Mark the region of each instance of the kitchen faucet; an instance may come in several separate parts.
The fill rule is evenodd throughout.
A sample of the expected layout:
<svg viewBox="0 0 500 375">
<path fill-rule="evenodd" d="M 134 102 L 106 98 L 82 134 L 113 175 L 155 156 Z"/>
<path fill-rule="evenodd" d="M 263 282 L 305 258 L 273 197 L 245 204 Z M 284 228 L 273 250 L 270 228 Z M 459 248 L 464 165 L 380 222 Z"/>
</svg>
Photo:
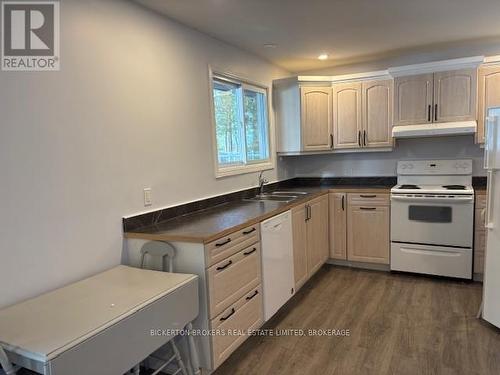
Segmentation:
<svg viewBox="0 0 500 375">
<path fill-rule="evenodd" d="M 259 175 L 259 194 L 261 195 L 263 194 L 264 186 L 265 184 L 269 182 L 267 179 L 263 178 L 263 172 L 265 171 L 261 171 Z"/>
</svg>

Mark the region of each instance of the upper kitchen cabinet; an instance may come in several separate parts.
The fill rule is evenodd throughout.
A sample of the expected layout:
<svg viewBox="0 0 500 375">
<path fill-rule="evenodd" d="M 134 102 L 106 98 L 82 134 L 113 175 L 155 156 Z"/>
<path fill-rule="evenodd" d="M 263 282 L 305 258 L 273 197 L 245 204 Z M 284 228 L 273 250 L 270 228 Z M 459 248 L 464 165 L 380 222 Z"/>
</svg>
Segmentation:
<svg viewBox="0 0 500 375">
<path fill-rule="evenodd" d="M 434 122 L 446 122 L 476 120 L 477 73 L 477 69 L 462 69 L 460 70 L 434 73 Z"/>
<path fill-rule="evenodd" d="M 333 141 L 335 149 L 352 148 L 357 148 L 362 146 L 361 140 L 362 126 L 362 99 L 362 86 L 360 82 L 350 83 L 335 84 L 333 87 L 333 124 L 334 130 Z"/>
<path fill-rule="evenodd" d="M 333 117 L 334 133 L 333 140 L 335 149 L 387 148 L 392 146 L 392 117 L 393 80 L 388 79 L 384 80 L 373 80 L 358 82 L 333 84 Z"/>
<path fill-rule="evenodd" d="M 362 110 L 363 132 L 363 147 L 378 148 L 391 147 L 393 143 L 391 131 L 392 127 L 393 107 L 393 80 L 375 80 L 373 81 L 366 81 L 362 83 Z"/>
<path fill-rule="evenodd" d="M 273 106 L 276 114 L 277 142 L 277 152 L 282 153 L 296 153 L 331 150 L 333 141 L 332 126 L 332 98 L 331 83 L 327 82 L 313 85 L 308 83 L 300 83 L 295 79 L 276 80 L 273 84 Z"/>
<path fill-rule="evenodd" d="M 487 110 L 492 107 L 496 107 L 500 106 L 500 64 L 495 65 L 487 65 L 479 67 L 478 76 L 478 120 L 477 127 L 476 142 L 481 144 L 485 142 L 485 125 Z"/>
<path fill-rule="evenodd" d="M 394 125 L 400 125 L 424 124 L 422 123 L 432 122 L 431 114 L 433 89 L 433 74 L 421 74 L 423 75 L 406 76 L 396 78 L 394 82 Z"/>
<path fill-rule="evenodd" d="M 302 143 L 302 150 L 307 151 L 330 150 L 332 146 L 332 103 L 331 98 L 332 92 L 330 87 L 300 87 L 301 101 L 301 121 Z"/>
<path fill-rule="evenodd" d="M 446 122 L 476 120 L 477 69 L 470 68 L 411 76 L 404 76 L 395 78 L 394 113 L 394 125 L 415 125 L 436 122 Z"/>
</svg>

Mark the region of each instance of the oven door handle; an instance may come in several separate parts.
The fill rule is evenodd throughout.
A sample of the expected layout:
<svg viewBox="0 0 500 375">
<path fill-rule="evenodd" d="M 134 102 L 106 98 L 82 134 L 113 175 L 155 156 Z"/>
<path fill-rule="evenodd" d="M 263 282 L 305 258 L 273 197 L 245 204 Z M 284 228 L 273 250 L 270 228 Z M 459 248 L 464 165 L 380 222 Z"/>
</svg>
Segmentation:
<svg viewBox="0 0 500 375">
<path fill-rule="evenodd" d="M 433 249 L 434 250 L 429 250 L 413 248 L 401 248 L 401 252 L 412 254 L 417 254 L 438 256 L 447 257 L 455 257 L 460 256 L 462 255 L 458 252 L 450 251 L 441 251 Z"/>
<path fill-rule="evenodd" d="M 472 203 L 474 198 L 472 196 L 462 197 L 449 198 L 429 197 L 418 197 L 396 196 L 394 195 L 390 197 L 392 201 L 414 202 L 417 203 L 451 203 L 449 204 L 458 203 Z"/>
</svg>

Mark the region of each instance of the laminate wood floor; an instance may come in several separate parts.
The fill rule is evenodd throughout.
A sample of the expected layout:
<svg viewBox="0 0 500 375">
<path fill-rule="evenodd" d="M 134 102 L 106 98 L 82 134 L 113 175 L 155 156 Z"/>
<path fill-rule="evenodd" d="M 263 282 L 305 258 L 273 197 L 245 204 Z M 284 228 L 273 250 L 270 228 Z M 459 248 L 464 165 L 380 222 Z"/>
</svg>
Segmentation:
<svg viewBox="0 0 500 375">
<path fill-rule="evenodd" d="M 371 271 L 357 270 L 325 265 L 264 328 L 275 330 L 294 329 L 327 329 L 349 330 L 350 336 L 251 336 L 213 375 L 253 374 L 258 375 L 327 374 L 370 375 L 374 374 L 433 375 L 500 375 L 500 330 L 476 318 L 481 299 L 482 288 L 481 284 Z"/>
</svg>

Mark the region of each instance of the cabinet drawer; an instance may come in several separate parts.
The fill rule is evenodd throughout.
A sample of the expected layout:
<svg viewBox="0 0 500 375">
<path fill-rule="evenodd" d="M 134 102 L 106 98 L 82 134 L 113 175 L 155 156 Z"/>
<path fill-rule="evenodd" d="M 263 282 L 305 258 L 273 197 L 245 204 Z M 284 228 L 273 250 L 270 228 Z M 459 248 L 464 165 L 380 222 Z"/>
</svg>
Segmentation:
<svg viewBox="0 0 500 375">
<path fill-rule="evenodd" d="M 356 194 L 354 193 L 348 193 L 348 205 L 367 205 L 371 206 L 375 205 L 380 206 L 386 206 L 390 205 L 390 201 L 389 194 L 365 193 Z"/>
<path fill-rule="evenodd" d="M 487 195 L 485 194 L 477 194 L 475 197 L 475 208 L 477 209 L 482 208 L 486 208 L 487 200 Z"/>
<path fill-rule="evenodd" d="M 212 339 L 213 357 L 214 366 L 217 367 L 248 338 L 247 331 L 257 329 L 263 324 L 262 299 L 262 294 L 261 285 L 258 286 L 248 291 L 244 296 L 218 316 L 211 321 L 211 329 L 217 331 Z"/>
<path fill-rule="evenodd" d="M 234 254 L 259 241 L 260 241 L 260 227 L 258 223 L 248 227 L 212 242 L 207 244 L 205 247 L 207 266 L 210 266 Z"/>
<path fill-rule="evenodd" d="M 207 270 L 207 275 L 209 292 L 210 310 L 210 317 L 214 317 L 222 312 L 230 305 L 234 303 L 245 294 L 248 289 L 260 283 L 261 279 L 261 266 L 260 243 L 256 243 L 249 247 L 214 265 Z"/>
</svg>

